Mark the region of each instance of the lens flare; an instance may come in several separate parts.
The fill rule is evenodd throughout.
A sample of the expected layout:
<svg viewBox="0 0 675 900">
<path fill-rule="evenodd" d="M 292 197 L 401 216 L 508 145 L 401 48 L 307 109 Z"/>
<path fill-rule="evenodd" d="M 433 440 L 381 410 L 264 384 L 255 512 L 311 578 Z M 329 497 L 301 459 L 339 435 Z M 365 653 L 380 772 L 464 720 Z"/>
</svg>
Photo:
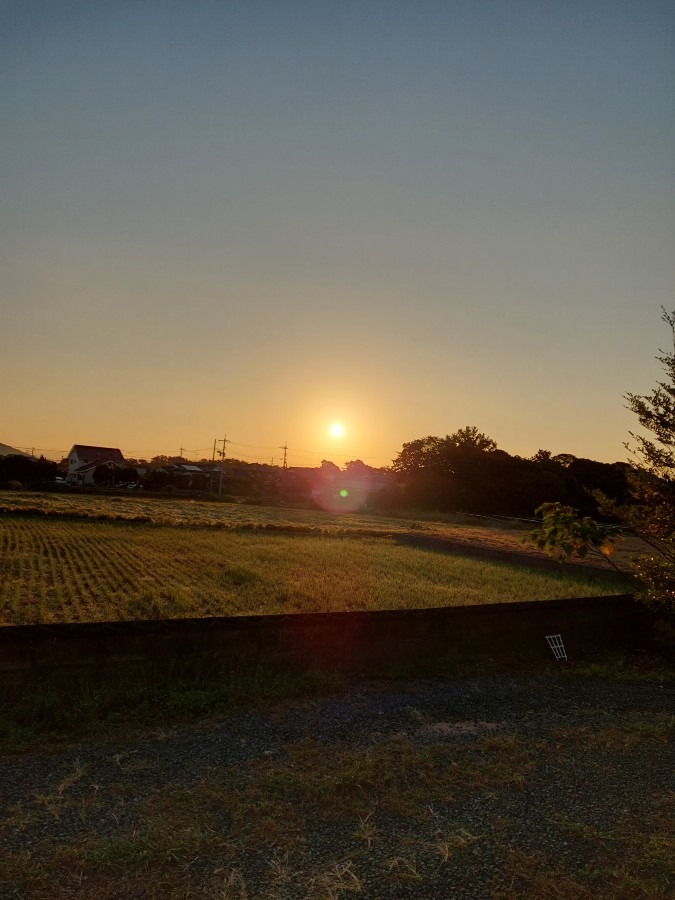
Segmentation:
<svg viewBox="0 0 675 900">
<path fill-rule="evenodd" d="M 319 507 L 328 512 L 335 513 L 353 513 L 363 508 L 367 501 L 371 490 L 372 481 L 370 475 L 358 476 L 350 476 L 344 473 L 336 473 L 329 472 L 325 477 L 318 480 L 312 493 L 312 497 Z"/>
</svg>

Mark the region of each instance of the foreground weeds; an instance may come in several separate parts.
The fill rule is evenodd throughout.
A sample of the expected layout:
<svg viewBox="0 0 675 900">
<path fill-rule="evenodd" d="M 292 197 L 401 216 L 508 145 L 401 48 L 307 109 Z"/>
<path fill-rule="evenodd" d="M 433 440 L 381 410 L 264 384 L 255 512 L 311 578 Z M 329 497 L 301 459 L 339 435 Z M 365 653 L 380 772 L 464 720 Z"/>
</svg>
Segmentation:
<svg viewBox="0 0 675 900">
<path fill-rule="evenodd" d="M 171 676 L 155 680 L 143 676 L 118 678 L 105 682 L 84 677 L 66 682 L 42 680 L 11 701 L 6 695 L 0 708 L 0 751 L 20 751 L 45 742 L 68 741 L 75 737 L 119 730 L 151 728 L 165 722 L 191 722 L 219 715 L 234 710 L 301 698 L 312 698 L 344 693 L 347 689 L 346 677 L 335 671 L 261 668 L 224 674 L 210 672 L 207 665 L 202 673 L 177 671 Z M 456 660 L 389 669 L 381 675 L 394 691 L 398 682 L 417 677 L 446 677 L 465 678 L 491 676 L 508 677 L 517 673 L 537 674 L 579 680 L 596 680 L 620 683 L 670 685 L 675 679 L 675 673 L 668 657 L 645 653 L 635 653 L 629 656 L 607 655 L 601 660 L 554 663 L 535 659 L 526 661 L 507 658 L 501 661 L 479 658 Z M 634 744 L 646 739 L 668 743 L 673 737 L 675 718 L 669 715 L 657 722 L 624 721 L 618 735 L 610 726 L 603 731 L 582 726 L 560 731 L 558 737 L 592 749 L 619 741 Z M 472 731 L 471 726 L 456 727 L 445 723 L 428 725 L 430 732 L 448 736 Z"/>
<path fill-rule="evenodd" d="M 154 727 L 167 722 L 192 722 L 237 709 L 299 698 L 319 697 L 343 692 L 345 683 L 337 673 L 308 670 L 304 672 L 260 670 L 252 673 L 233 673 L 226 677 L 177 677 L 154 681 L 138 678 L 109 683 L 84 681 L 67 685 L 46 685 L 32 688 L 12 704 L 5 702 L 0 715 L 0 752 L 19 752 L 46 743 L 71 740 L 77 736 Z"/>
<path fill-rule="evenodd" d="M 322 716 L 332 716 L 337 701 L 269 702 L 274 692 L 284 697 L 281 684 L 259 684 L 255 715 L 281 726 L 280 738 L 248 744 L 270 730 L 238 733 L 234 720 L 203 720 L 178 734 L 172 730 L 179 712 L 154 725 L 148 720 L 140 735 L 108 729 L 95 744 L 62 745 L 57 766 L 43 756 L 44 777 L 0 807 L 0 896 L 41 900 L 231 898 L 253 900 L 342 900 L 349 897 L 445 899 L 472 890 L 477 898 L 587 900 L 594 898 L 666 898 L 672 896 L 675 874 L 675 794 L 658 788 L 673 750 L 673 721 L 662 683 L 634 679 L 628 688 L 617 680 L 606 696 L 635 698 L 636 704 L 612 713 L 594 705 L 575 710 L 575 686 L 585 680 L 592 701 L 608 677 L 576 675 L 554 682 L 566 699 L 554 713 L 537 710 L 542 724 L 534 731 L 527 721 L 537 703 L 535 679 L 522 699 L 522 720 L 454 719 L 452 706 L 440 700 L 441 720 L 430 715 L 431 707 L 401 706 L 393 730 L 378 722 L 378 707 L 397 685 L 382 683 L 353 701 L 372 704 L 372 723 L 352 742 L 320 738 Z M 316 675 L 304 684 L 305 697 L 345 688 Z M 186 752 L 199 752 L 208 739 L 210 754 L 185 777 L 180 766 Z M 286 716 L 299 713 L 308 720 L 301 737 L 288 737 Z M 221 762 L 221 745 L 248 747 L 238 764 Z M 187 684 L 162 687 L 165 698 L 181 696 L 187 709 Z M 241 685 L 237 704 L 255 702 L 256 685 Z M 4 766 L 32 759 L 25 748 L 20 756 L 5 756 Z M 621 674 L 646 668 L 624 662 Z M 475 709 L 490 684 L 481 683 Z M 647 697 L 650 713 L 636 701 Z M 338 709 L 352 709 L 345 698 Z"/>
<path fill-rule="evenodd" d="M 408 739 L 389 740 L 369 749 L 340 748 L 335 755 L 311 741 L 286 746 L 279 759 L 265 759 L 247 771 L 236 769 L 209 772 L 190 786 L 161 786 L 138 801 L 130 787 L 134 775 L 128 760 L 119 762 L 117 777 L 102 788 L 77 769 L 72 780 L 15 807 L 0 828 L 59 833 L 62 823 L 69 822 L 70 840 L 40 840 L 28 850 L 6 854 L 0 863 L 0 882 L 13 887 L 16 897 L 56 900 L 61 898 L 168 897 L 323 898 L 398 896 L 440 896 L 447 877 L 474 884 L 481 866 L 494 873 L 475 896 L 511 898 L 669 897 L 675 848 L 672 833 L 673 797 L 651 797 L 652 811 L 646 820 L 627 813 L 600 829 L 575 819 L 573 809 L 549 816 L 545 826 L 566 847 L 573 847 L 580 864 L 519 843 L 517 823 L 498 815 L 482 815 L 480 829 L 464 827 L 462 810 L 472 805 L 491 811 L 532 787 L 542 751 L 512 734 L 500 739 L 481 739 L 464 746 L 437 744 L 419 747 Z M 111 822 L 106 835 L 87 826 L 103 817 Z"/>
</svg>

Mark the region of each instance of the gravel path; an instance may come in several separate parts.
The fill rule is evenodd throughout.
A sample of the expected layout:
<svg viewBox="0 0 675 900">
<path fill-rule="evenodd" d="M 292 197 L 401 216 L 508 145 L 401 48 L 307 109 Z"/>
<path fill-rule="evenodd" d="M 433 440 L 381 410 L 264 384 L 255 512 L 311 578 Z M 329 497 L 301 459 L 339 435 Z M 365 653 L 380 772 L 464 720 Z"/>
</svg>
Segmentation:
<svg viewBox="0 0 675 900">
<path fill-rule="evenodd" d="M 233 712 L 215 723 L 181 726 L 133 738 L 83 741 L 52 752 L 0 757 L 0 898 L 122 897 L 318 898 L 478 898 L 498 896 L 616 897 L 670 896 L 665 848 L 673 811 L 673 682 L 619 682 L 593 678 L 538 676 L 354 683 L 340 696 L 284 703 L 255 712 Z M 377 779 L 363 771 L 367 761 L 395 759 L 412 771 L 404 782 L 389 784 L 386 764 Z M 158 836 L 163 825 L 167 833 L 183 834 L 181 847 L 165 847 Z M 332 766 L 343 787 L 332 795 L 325 776 Z M 546 877 L 554 878 L 562 893 L 548 894 Z M 643 863 L 651 839 L 656 841 L 653 862 Z M 629 875 L 634 867 L 639 877 L 629 892 Z M 276 812 L 264 804 L 267 796 L 275 797 Z M 239 820 L 235 800 L 246 805 Z"/>
</svg>

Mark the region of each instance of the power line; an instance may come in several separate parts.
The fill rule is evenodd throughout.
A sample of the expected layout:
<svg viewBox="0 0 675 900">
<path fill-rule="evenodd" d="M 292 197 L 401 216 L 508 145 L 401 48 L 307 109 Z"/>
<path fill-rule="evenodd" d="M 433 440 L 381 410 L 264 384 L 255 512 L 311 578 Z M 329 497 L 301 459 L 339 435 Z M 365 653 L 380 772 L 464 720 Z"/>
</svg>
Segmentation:
<svg viewBox="0 0 675 900">
<path fill-rule="evenodd" d="M 341 450 L 339 453 L 340 456 L 352 456 L 357 457 L 363 460 L 366 459 L 388 459 L 392 457 L 381 455 L 370 455 L 366 456 L 356 453 L 353 451 Z M 323 451 L 305 450 L 297 448 L 292 448 L 288 447 L 289 451 L 299 453 L 305 453 L 320 456 L 325 456 L 326 452 L 333 452 L 332 450 L 328 451 Z"/>
<path fill-rule="evenodd" d="M 363 455 L 353 451 L 341 450 L 340 455 L 357 457 L 361 459 L 392 459 L 397 454 L 392 454 L 391 456 L 380 454 Z M 275 445 L 253 445 L 228 439 L 228 443 L 238 446 L 262 449 L 278 449 Z M 318 456 L 325 456 L 326 452 L 333 452 L 325 450 L 322 451 L 288 447 L 289 452 L 312 454 Z"/>
<path fill-rule="evenodd" d="M 28 451 L 30 450 L 42 452 L 65 453 L 68 451 L 56 448 L 42 448 L 31 446 L 24 446 L 17 444 L 12 445 L 15 449 Z"/>
<path fill-rule="evenodd" d="M 245 443 L 233 441 L 229 441 L 227 442 L 232 443 L 237 446 L 254 447 L 262 449 L 275 449 L 274 445 L 253 445 Z"/>
<path fill-rule="evenodd" d="M 321 451 L 302 448 L 292 448 L 285 444 L 281 449 L 285 448 L 286 466 L 288 462 L 288 453 L 303 454 L 324 458 L 329 454 L 333 453 L 346 458 L 357 458 L 363 460 L 373 460 L 384 461 L 387 465 L 397 454 L 386 455 L 378 454 L 365 455 L 337 448 L 325 449 Z M 193 449 L 181 447 L 177 453 L 167 453 L 165 448 L 158 451 L 140 451 L 136 449 L 125 449 L 122 455 L 132 458 L 151 459 L 157 456 L 176 456 L 206 454 L 212 451 L 211 447 Z M 225 457 L 227 444 L 237 447 L 256 449 L 261 451 L 279 449 L 277 445 L 253 445 L 248 443 L 235 441 L 226 437 L 215 442 L 222 445 L 224 449 L 217 451 L 222 461 Z M 18 450 L 33 454 L 58 454 L 62 457 L 66 456 L 69 450 L 57 448 L 42 448 L 23 445 L 16 443 L 12 445 Z M 264 452 L 253 454 L 241 453 L 237 451 L 237 458 L 248 460 L 265 461 L 269 459 L 269 454 Z"/>
</svg>

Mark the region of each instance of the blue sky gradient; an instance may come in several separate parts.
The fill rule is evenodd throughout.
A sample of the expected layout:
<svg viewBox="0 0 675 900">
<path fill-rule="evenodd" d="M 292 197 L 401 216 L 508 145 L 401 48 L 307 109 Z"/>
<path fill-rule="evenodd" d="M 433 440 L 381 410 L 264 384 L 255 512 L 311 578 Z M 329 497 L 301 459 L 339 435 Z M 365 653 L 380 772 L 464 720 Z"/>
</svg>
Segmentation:
<svg viewBox="0 0 675 900">
<path fill-rule="evenodd" d="M 675 210 L 675 6 L 664 2 L 294 2 L 30 2 L 0 2 L 0 164 L 2 172 L 0 374 L 6 386 L 0 441 L 66 451 L 75 442 L 118 446 L 137 455 L 208 447 L 227 431 L 232 455 L 269 458 L 281 443 L 305 450 L 292 463 L 357 457 L 385 465 L 407 440 L 475 424 L 510 452 L 529 456 L 540 447 L 611 461 L 627 456 L 622 444 L 635 424 L 621 401 L 625 391 L 649 392 L 660 371 L 654 355 L 668 339 L 658 315 L 673 306 Z M 330 439 L 325 428 L 334 418 L 346 422 L 345 438 Z"/>
</svg>

